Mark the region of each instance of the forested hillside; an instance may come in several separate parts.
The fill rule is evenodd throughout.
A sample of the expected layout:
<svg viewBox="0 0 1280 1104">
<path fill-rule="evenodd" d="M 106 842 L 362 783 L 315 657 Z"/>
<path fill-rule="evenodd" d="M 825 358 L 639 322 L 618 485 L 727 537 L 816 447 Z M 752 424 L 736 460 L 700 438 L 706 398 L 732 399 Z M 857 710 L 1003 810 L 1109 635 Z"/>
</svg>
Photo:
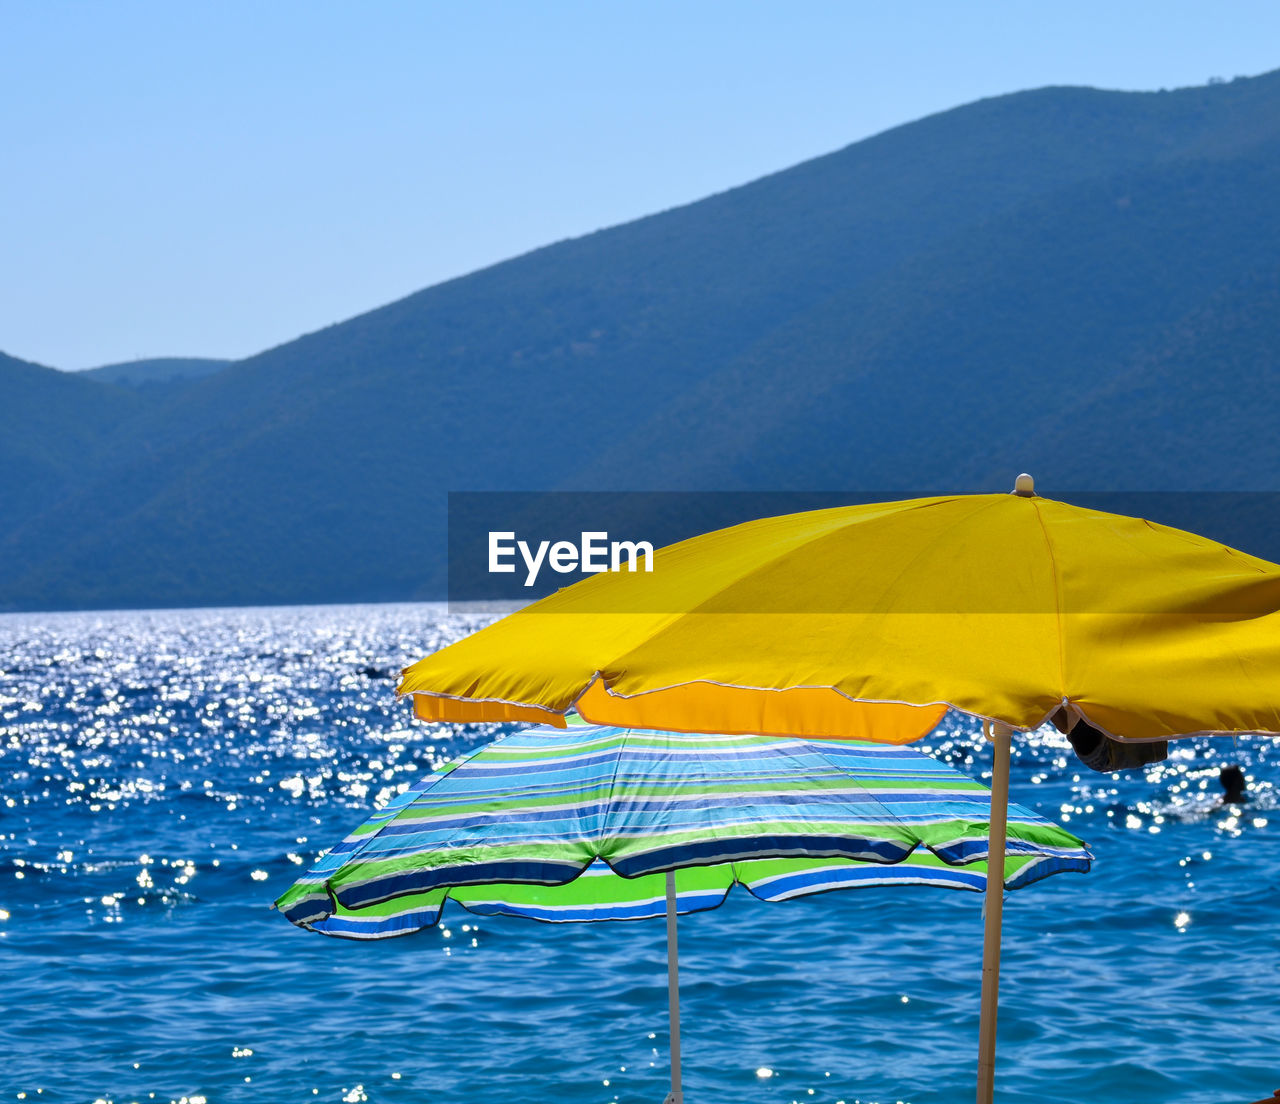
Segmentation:
<svg viewBox="0 0 1280 1104">
<path fill-rule="evenodd" d="M 1280 455 L 1274 428 L 1280 408 L 1280 73 L 1208 87 L 1142 94 L 1055 87 L 986 100 L 918 121 L 703 201 L 517 257 L 175 386 L 121 385 L 0 358 L 0 608 L 45 608 L 370 600 L 442 596 L 445 493 L 452 489 L 798 489 L 858 492 L 1007 490 L 1019 469 L 1035 471 L 1041 491 L 1280 489 Z M 1268 554 L 1276 522 L 1258 519 L 1256 550 Z"/>
</svg>

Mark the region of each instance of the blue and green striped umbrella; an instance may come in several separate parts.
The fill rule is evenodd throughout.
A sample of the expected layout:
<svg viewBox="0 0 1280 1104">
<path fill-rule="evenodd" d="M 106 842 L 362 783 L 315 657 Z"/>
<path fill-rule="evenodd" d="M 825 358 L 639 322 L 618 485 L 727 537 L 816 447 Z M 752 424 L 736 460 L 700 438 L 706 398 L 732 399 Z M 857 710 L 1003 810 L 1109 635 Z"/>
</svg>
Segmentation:
<svg viewBox="0 0 1280 1104">
<path fill-rule="evenodd" d="M 447 897 L 478 913 L 519 915 L 548 921 L 646 918 L 665 912 L 664 872 L 676 869 L 679 912 L 715 907 L 736 883 L 770 902 L 836 888 L 909 883 L 984 889 L 990 792 L 970 778 L 909 748 L 869 743 L 640 731 L 577 724 L 568 730 L 534 728 L 500 738 L 419 781 L 321 858 L 276 904 L 292 922 L 323 933 L 359 939 L 399 935 L 434 924 Z M 1012 806 L 1005 883 L 1012 890 L 1062 870 L 1087 871 L 1091 857 L 1079 839 L 1028 810 Z"/>
<path fill-rule="evenodd" d="M 417 782 L 325 855 L 275 903 L 293 923 L 331 936 L 375 940 L 434 926 L 448 898 L 476 913 L 561 921 L 640 919 L 668 915 L 673 1102 L 680 1103 L 675 915 L 717 907 L 736 883 L 762 900 L 777 901 L 833 889 L 906 884 L 985 890 L 990 791 L 954 769 L 906 747 L 864 742 L 644 731 L 576 724 L 567 731 L 543 726 L 505 736 Z M 1061 871 L 1087 871 L 1092 858 L 1080 839 L 1024 808 L 1010 804 L 1004 882 L 1012 890 Z"/>
</svg>

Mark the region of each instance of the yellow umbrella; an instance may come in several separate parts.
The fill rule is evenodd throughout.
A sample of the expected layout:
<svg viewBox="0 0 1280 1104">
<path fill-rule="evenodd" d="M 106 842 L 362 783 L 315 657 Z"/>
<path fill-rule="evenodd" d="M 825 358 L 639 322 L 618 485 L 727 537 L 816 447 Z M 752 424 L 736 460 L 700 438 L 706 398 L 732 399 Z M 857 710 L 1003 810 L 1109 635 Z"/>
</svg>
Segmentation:
<svg viewBox="0 0 1280 1104">
<path fill-rule="evenodd" d="M 950 706 L 990 722 L 995 749 L 990 854 L 1003 854 L 1010 732 L 1036 728 L 1052 716 L 1064 728 L 1081 719 L 1118 741 L 1149 741 L 1196 734 L 1280 733 L 1280 567 L 1181 530 L 1038 497 L 1025 474 L 1011 495 L 948 496 L 822 510 L 748 522 L 657 550 L 648 571 L 596 574 L 406 668 L 400 687 L 423 720 L 563 722 L 572 709 L 592 723 L 674 730 L 848 737 L 902 743 L 926 734 Z M 1001 895 L 995 878 L 988 896 L 979 1068 L 979 1104 L 992 1095 Z"/>
</svg>

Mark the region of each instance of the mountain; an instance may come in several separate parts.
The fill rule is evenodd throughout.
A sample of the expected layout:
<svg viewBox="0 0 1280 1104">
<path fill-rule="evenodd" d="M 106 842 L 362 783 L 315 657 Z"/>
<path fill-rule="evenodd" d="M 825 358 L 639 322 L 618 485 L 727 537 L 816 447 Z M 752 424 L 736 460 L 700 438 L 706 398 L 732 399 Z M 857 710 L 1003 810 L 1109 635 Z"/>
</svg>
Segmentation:
<svg viewBox="0 0 1280 1104">
<path fill-rule="evenodd" d="M 1280 207 L 1280 72 L 1224 84 L 1148 94 L 1054 87 L 985 100 L 912 123 L 714 197 L 537 251 L 443 284 L 167 390 L 75 379 L 85 389 L 38 411 L 53 383 L 0 361 L 0 403 L 23 432 L 3 452 L 6 519 L 0 538 L 0 606 L 31 608 L 367 600 L 439 596 L 443 590 L 447 491 L 496 489 L 832 490 L 849 493 L 1006 490 L 1019 470 L 1034 470 L 1042 490 L 1280 490 L 1280 453 L 1272 426 L 1280 409 Z M 1220 519 L 1251 551 L 1280 556 L 1274 522 L 1245 523 L 1224 504 Z"/>
<path fill-rule="evenodd" d="M 138 399 L 123 389 L 45 367 L 0 353 L 0 534 L 6 541 L 21 523 L 61 501 L 78 482 L 90 480 L 98 457 L 111 446 L 117 427 L 137 413 Z M 0 593 L 6 588 L 0 580 Z"/>
<path fill-rule="evenodd" d="M 136 386 L 167 384 L 199 378 L 213 373 L 227 366 L 232 361 L 206 358 L 187 358 L 169 357 L 141 359 L 82 370 L 79 374 L 102 381 L 121 385 Z"/>
</svg>

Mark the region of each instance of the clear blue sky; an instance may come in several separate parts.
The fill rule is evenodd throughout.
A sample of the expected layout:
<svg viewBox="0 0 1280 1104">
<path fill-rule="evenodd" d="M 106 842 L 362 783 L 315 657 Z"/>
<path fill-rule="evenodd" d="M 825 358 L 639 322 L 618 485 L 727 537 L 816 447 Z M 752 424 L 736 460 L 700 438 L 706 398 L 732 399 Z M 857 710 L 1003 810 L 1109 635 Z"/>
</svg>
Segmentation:
<svg viewBox="0 0 1280 1104">
<path fill-rule="evenodd" d="M 533 247 L 700 198 L 915 118 L 981 97 L 1050 84 L 1080 84 L 1122 89 L 1175 87 L 1280 68 L 1280 3 L 1092 0 L 758 2 L 709 0 L 594 2 L 238 2 L 0 0 L 0 351 L 67 369 L 160 354 L 240 357 Z"/>
</svg>

